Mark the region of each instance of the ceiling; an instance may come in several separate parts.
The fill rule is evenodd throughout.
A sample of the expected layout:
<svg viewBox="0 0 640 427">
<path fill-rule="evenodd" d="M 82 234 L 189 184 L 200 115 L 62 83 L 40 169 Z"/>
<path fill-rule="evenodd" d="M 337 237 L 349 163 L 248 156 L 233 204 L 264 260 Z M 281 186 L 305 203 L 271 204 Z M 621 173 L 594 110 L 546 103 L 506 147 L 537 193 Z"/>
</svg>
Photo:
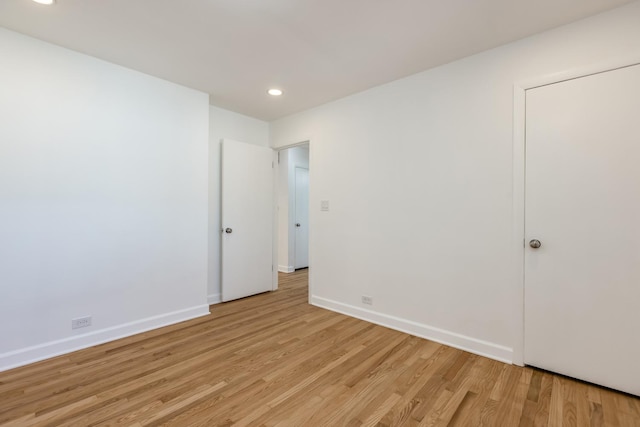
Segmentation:
<svg viewBox="0 0 640 427">
<path fill-rule="evenodd" d="M 537 33 L 630 2 L 626 0 L 259 0 L 58 0 L 55 6 L 43 6 L 28 0 L 1 0 L 0 5 L 0 25 L 28 35 L 208 93 L 212 104 L 264 120 L 276 119 L 387 82 Z M 267 95 L 266 90 L 272 87 L 282 88 L 286 93 L 278 99 Z"/>
</svg>

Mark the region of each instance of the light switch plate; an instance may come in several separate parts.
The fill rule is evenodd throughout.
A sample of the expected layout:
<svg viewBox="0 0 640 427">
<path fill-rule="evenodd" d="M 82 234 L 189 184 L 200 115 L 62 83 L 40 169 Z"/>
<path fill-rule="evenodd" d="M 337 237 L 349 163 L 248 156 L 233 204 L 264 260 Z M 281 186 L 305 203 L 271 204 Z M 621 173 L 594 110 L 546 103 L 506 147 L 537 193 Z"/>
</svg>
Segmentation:
<svg viewBox="0 0 640 427">
<path fill-rule="evenodd" d="M 323 211 L 329 211 L 329 201 L 327 200 L 321 200 L 321 205 L 320 210 Z"/>
</svg>

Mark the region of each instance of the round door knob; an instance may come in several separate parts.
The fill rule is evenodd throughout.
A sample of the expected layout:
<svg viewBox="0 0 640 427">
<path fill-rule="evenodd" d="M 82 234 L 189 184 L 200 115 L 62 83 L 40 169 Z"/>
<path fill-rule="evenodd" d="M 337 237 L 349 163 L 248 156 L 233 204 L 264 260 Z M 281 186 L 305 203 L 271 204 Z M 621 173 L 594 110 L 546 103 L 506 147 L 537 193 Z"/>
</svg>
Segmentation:
<svg viewBox="0 0 640 427">
<path fill-rule="evenodd" d="M 300 223 L 296 223 L 296 227 L 300 227 L 302 225 Z"/>
<path fill-rule="evenodd" d="M 230 228 L 226 228 L 225 231 L 227 234 L 231 234 L 233 230 Z"/>
<path fill-rule="evenodd" d="M 541 243 L 539 240 L 535 239 L 534 239 L 530 241 L 529 244 L 531 248 L 537 249 L 541 247 Z"/>
</svg>

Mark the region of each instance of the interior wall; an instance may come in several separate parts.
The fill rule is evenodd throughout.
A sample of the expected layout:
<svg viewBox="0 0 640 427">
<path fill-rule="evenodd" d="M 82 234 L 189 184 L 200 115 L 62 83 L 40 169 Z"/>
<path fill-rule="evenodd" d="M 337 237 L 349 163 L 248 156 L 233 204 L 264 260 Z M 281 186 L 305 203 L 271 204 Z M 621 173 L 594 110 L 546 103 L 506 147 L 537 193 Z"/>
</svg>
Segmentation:
<svg viewBox="0 0 640 427">
<path fill-rule="evenodd" d="M 0 28 L 0 231 L 0 370 L 179 321 L 207 314 L 207 217 L 208 95 Z M 72 330 L 71 319 L 92 315 L 91 327 Z"/>
<path fill-rule="evenodd" d="M 294 271 L 295 255 L 295 168 L 300 167 L 309 169 L 309 148 L 308 144 L 289 148 L 280 152 L 278 176 L 278 270 L 282 272 L 289 273 Z"/>
<path fill-rule="evenodd" d="M 513 327 L 523 280 L 514 271 L 513 198 L 513 87 L 515 82 L 638 54 L 640 47 L 640 1 L 623 7 L 362 92 L 271 123 L 271 139 L 274 147 L 285 146 L 299 140 L 311 138 L 315 150 L 311 163 L 314 178 L 310 196 L 313 262 L 312 303 L 506 361 L 513 361 L 513 348 L 522 332 Z M 320 200 L 330 201 L 330 211 L 320 212 Z M 362 295 L 373 297 L 373 305 L 363 305 Z"/>
<path fill-rule="evenodd" d="M 222 139 L 230 139 L 266 147 L 269 147 L 269 126 L 267 122 L 216 107 L 211 105 L 209 116 L 210 127 L 209 132 L 209 217 L 208 298 L 209 305 L 221 302 L 221 285 L 220 281 L 221 263 L 221 217 L 220 213 L 221 205 L 221 182 L 220 143 Z"/>
</svg>

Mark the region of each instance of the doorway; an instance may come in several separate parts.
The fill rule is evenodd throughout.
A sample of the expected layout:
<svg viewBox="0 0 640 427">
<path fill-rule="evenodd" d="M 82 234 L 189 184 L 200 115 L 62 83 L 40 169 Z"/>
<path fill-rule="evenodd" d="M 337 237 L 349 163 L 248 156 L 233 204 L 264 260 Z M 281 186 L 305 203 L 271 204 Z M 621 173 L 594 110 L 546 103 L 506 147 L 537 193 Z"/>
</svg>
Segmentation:
<svg viewBox="0 0 640 427">
<path fill-rule="evenodd" d="M 294 249 L 294 266 L 295 270 L 308 268 L 308 255 L 309 245 L 308 241 L 309 231 L 309 172 L 307 168 L 296 166 L 294 177 L 294 211 L 293 213 L 295 226 Z"/>
<path fill-rule="evenodd" d="M 286 274 L 309 267 L 309 143 L 304 143 L 299 145 L 280 150 L 278 154 L 277 200 L 278 230 L 278 271 Z"/>
</svg>

